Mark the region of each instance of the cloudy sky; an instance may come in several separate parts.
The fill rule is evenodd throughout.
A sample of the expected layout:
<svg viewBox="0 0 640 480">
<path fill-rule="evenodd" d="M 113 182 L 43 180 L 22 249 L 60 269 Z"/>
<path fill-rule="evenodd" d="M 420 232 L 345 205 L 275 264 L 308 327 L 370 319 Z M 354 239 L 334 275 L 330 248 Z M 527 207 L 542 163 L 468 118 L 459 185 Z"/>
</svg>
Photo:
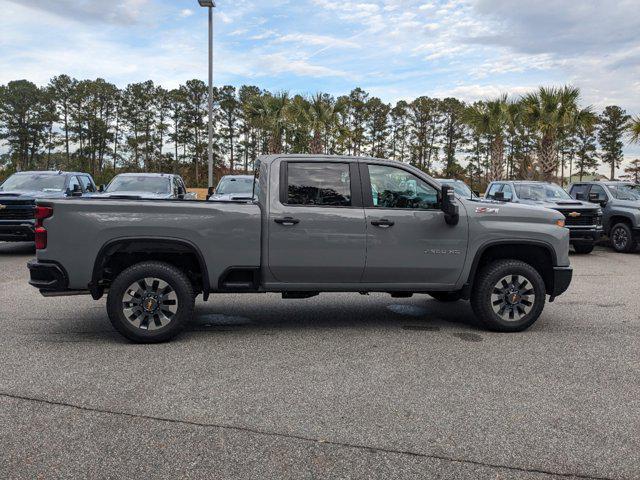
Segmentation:
<svg viewBox="0 0 640 480">
<path fill-rule="evenodd" d="M 600 107 L 617 103 L 633 114 L 640 114 L 640 15 L 637 0 L 526 0 L 219 0 L 215 15 L 215 52 L 216 84 L 254 84 L 267 89 L 309 93 L 324 91 L 338 95 L 358 86 L 388 101 L 425 95 L 434 96 L 452 95 L 468 100 L 491 97 L 503 92 L 516 95 L 540 85 L 574 84 L 583 90 L 583 103 Z M 192 77 L 206 78 L 206 12 L 193 0 L 0 0 L 0 83 L 23 77 L 43 85 L 54 74 L 67 73 L 80 78 L 102 77 L 121 86 L 150 78 L 170 88 Z M 627 147 L 627 153 L 640 156 L 640 148 Z"/>
</svg>

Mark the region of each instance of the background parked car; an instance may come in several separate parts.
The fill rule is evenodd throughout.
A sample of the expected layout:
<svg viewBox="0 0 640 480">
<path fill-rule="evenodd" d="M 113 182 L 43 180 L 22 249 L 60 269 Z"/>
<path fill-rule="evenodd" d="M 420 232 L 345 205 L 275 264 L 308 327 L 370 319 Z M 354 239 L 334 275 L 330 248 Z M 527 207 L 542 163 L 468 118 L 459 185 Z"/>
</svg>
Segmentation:
<svg viewBox="0 0 640 480">
<path fill-rule="evenodd" d="M 640 240 L 640 185 L 627 182 L 593 182 L 581 182 L 572 184 L 569 188 L 570 195 L 574 198 L 582 199 L 600 205 L 603 211 L 603 225 L 605 234 L 610 238 L 612 247 L 618 252 L 627 253 L 635 251 Z"/>
<path fill-rule="evenodd" d="M 492 200 L 497 200 L 541 206 L 559 211 L 565 216 L 565 225 L 570 231 L 570 242 L 577 253 L 587 254 L 592 252 L 596 243 L 602 235 L 602 210 L 590 203 L 574 199 L 563 189 L 559 185 L 548 182 L 522 181 L 496 181 L 489 185 L 485 198 Z"/>
<path fill-rule="evenodd" d="M 217 201 L 227 201 L 237 199 L 243 199 L 252 198 L 254 195 L 254 175 L 227 175 L 222 177 L 212 194 L 209 196 L 208 200 Z"/>
<path fill-rule="evenodd" d="M 184 181 L 180 176 L 172 174 L 136 173 L 123 173 L 114 177 L 106 187 L 101 186 L 102 197 L 136 197 L 142 199 L 171 199 L 196 200 L 196 194 L 187 192 Z"/>
<path fill-rule="evenodd" d="M 441 184 L 451 186 L 457 194 L 463 197 L 468 198 L 480 198 L 477 192 L 471 190 L 471 188 L 464 182 L 460 180 L 456 179 L 437 179 Z"/>
<path fill-rule="evenodd" d="M 33 241 L 35 224 L 34 211 L 36 199 L 45 199 L 62 198 L 68 196 L 80 196 L 84 194 L 97 192 L 96 186 L 91 176 L 85 173 L 54 171 L 33 171 L 16 173 L 8 178 L 0 187 L 0 241 Z"/>
</svg>

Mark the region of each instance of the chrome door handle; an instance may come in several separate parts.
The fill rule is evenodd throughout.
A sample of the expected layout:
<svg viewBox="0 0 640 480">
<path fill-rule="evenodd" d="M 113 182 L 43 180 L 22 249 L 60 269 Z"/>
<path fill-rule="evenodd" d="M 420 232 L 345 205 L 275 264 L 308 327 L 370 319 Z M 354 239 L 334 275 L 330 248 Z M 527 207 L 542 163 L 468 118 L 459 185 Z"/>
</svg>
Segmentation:
<svg viewBox="0 0 640 480">
<path fill-rule="evenodd" d="M 301 221 L 292 217 L 285 217 L 283 218 L 276 218 L 274 219 L 275 223 L 286 226 L 292 226 L 297 224 Z"/>
</svg>

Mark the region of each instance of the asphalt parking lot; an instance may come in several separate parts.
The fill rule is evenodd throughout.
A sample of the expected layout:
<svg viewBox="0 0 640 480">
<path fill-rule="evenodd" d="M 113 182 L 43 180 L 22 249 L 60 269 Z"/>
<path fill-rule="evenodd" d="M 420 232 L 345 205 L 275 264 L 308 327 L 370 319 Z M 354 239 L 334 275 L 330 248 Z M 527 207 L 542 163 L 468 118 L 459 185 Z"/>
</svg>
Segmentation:
<svg viewBox="0 0 640 480">
<path fill-rule="evenodd" d="M 394 300 L 387 295 L 325 294 L 308 300 L 283 300 L 277 295 L 215 296 L 209 303 L 197 302 L 197 319 L 187 333 L 172 343 L 153 346 L 131 345 L 112 330 L 102 300 L 94 303 L 89 297 L 43 298 L 27 284 L 26 261 L 34 255 L 30 245 L 0 243 L 0 478 L 280 478 L 303 479 L 348 478 L 494 478 L 640 478 L 640 254 L 622 255 L 601 247 L 589 256 L 571 256 L 576 276 L 569 292 L 547 306 L 541 319 L 527 333 L 495 334 L 477 328 L 466 301 L 446 306 L 424 296 Z"/>
</svg>

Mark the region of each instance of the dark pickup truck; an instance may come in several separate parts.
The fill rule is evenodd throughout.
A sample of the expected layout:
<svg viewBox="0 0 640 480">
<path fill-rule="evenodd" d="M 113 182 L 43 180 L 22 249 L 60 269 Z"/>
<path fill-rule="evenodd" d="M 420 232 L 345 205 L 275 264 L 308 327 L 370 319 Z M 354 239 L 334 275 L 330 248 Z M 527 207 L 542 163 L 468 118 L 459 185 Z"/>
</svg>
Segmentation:
<svg viewBox="0 0 640 480">
<path fill-rule="evenodd" d="M 96 186 L 91 176 L 85 173 L 54 171 L 33 171 L 16 173 L 7 179 L 0 187 L 0 241 L 16 242 L 23 241 L 34 241 L 35 219 L 34 213 L 36 200 L 43 199 L 56 199 L 96 192 Z"/>
<path fill-rule="evenodd" d="M 485 199 L 532 205 L 552 209 L 564 214 L 566 227 L 570 230 L 570 242 L 577 254 L 588 254 L 592 252 L 596 244 L 601 237 L 603 232 L 602 221 L 602 209 L 594 204 L 572 198 L 568 193 L 557 184 L 539 181 L 496 181 L 489 184 Z"/>
</svg>

